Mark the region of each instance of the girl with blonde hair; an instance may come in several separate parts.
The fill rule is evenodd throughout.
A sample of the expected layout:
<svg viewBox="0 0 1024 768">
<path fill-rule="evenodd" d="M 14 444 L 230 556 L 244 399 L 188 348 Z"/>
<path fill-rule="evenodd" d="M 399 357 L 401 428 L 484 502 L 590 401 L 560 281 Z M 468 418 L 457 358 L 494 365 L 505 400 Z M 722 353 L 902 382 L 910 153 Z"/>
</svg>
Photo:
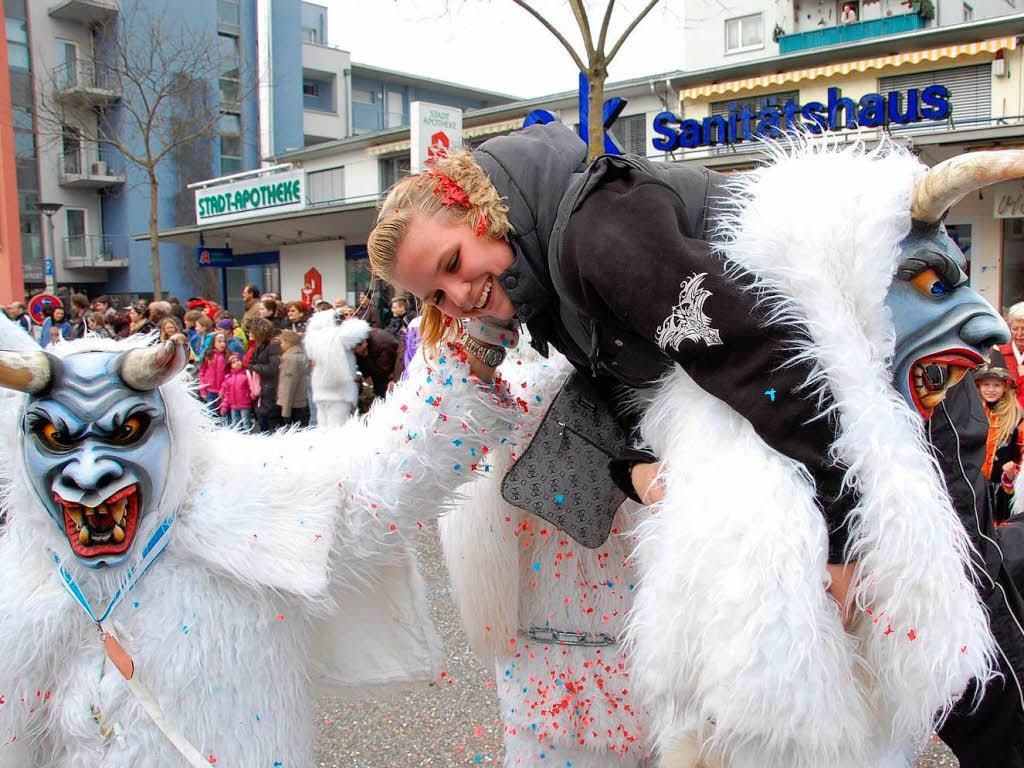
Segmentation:
<svg viewBox="0 0 1024 768">
<path fill-rule="evenodd" d="M 1013 378 L 1005 368 L 987 366 L 976 373 L 975 382 L 981 395 L 989 421 L 989 429 L 986 445 L 986 455 L 982 470 L 987 482 L 995 523 L 1003 522 L 1009 518 L 1015 480 L 1019 471 L 1024 443 L 1024 432 L 1020 427 L 1024 412 L 1018 401 Z"/>
</svg>

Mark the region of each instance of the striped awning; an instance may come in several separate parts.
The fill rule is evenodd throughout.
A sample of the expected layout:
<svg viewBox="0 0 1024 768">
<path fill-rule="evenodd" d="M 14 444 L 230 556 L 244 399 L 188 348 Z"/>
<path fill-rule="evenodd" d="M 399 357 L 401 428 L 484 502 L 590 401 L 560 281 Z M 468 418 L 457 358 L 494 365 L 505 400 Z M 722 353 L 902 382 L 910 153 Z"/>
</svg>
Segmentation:
<svg viewBox="0 0 1024 768">
<path fill-rule="evenodd" d="M 470 139 L 482 136 L 487 136 L 506 133 L 522 128 L 524 117 L 517 119 L 463 128 L 463 139 Z M 409 139 L 397 141 L 370 147 L 365 151 L 371 156 L 377 156 L 409 151 L 412 143 Z"/>
<path fill-rule="evenodd" d="M 984 52 L 995 53 L 1001 50 L 1014 50 L 1017 46 L 1017 38 L 1012 36 L 971 43 L 959 44 L 834 64 L 714 83 L 681 89 L 680 94 L 681 99 L 694 99 L 764 87 L 774 86 L 814 79 L 889 67 L 897 67 L 907 63 L 917 63 L 925 61 L 935 62 L 945 58 L 953 59 L 963 55 L 973 55 Z"/>
</svg>

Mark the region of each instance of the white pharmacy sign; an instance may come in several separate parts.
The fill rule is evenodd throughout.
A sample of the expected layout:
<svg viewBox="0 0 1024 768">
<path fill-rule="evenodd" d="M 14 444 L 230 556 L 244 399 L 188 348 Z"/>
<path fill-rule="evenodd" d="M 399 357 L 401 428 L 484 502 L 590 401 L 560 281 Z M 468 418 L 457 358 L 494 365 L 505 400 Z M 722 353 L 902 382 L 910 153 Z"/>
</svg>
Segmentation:
<svg viewBox="0 0 1024 768">
<path fill-rule="evenodd" d="M 196 223 L 220 222 L 251 218 L 265 215 L 302 210 L 306 207 L 305 171 L 297 170 L 255 178 L 233 183 L 199 189 L 195 191 Z"/>
<path fill-rule="evenodd" d="M 439 152 L 454 152 L 462 149 L 462 113 L 461 109 L 419 101 L 415 101 L 410 104 L 411 173 L 421 172 L 433 156 Z"/>
</svg>

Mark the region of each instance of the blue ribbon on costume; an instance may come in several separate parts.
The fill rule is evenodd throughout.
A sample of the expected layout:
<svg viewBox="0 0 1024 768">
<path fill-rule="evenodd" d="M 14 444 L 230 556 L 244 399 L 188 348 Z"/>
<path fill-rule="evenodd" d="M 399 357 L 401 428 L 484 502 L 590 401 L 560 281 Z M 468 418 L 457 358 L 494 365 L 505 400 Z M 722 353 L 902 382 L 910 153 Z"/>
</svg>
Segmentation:
<svg viewBox="0 0 1024 768">
<path fill-rule="evenodd" d="M 143 547 L 141 557 L 129 567 L 122 578 L 114 595 L 101 615 L 98 617 L 70 571 L 62 565 L 60 555 L 50 550 L 62 584 L 88 615 L 94 623 L 102 624 L 119 605 L 164 551 L 170 542 L 169 530 L 175 519 L 175 513 L 171 513 L 156 529 Z"/>
</svg>

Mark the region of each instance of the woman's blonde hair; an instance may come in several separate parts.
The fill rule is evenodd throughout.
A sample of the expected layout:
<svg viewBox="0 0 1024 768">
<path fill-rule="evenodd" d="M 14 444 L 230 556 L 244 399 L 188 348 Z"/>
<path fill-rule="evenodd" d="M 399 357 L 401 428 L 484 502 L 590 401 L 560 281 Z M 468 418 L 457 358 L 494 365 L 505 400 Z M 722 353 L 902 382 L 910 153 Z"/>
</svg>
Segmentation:
<svg viewBox="0 0 1024 768">
<path fill-rule="evenodd" d="M 511 233 L 508 210 L 484 171 L 468 150 L 435 158 L 429 170 L 403 178 L 393 186 L 381 204 L 377 223 L 367 239 L 368 256 L 374 275 L 393 284 L 394 267 L 397 251 L 407 233 L 411 220 L 416 216 L 433 217 L 442 214 L 453 223 L 467 225 L 479 235 L 502 240 Z M 432 348 L 445 338 L 453 338 L 458 335 L 460 326 L 436 307 L 424 304 L 422 310 L 419 336 L 425 348 Z M 452 186 L 448 182 L 454 182 L 465 194 L 469 204 L 451 201 Z"/>
<path fill-rule="evenodd" d="M 1004 392 L 995 405 L 989 407 L 990 421 L 996 428 L 996 446 L 1002 445 L 1009 440 L 1015 428 L 1024 414 L 1017 398 L 1014 387 L 1008 382 L 1003 380 Z"/>
</svg>

